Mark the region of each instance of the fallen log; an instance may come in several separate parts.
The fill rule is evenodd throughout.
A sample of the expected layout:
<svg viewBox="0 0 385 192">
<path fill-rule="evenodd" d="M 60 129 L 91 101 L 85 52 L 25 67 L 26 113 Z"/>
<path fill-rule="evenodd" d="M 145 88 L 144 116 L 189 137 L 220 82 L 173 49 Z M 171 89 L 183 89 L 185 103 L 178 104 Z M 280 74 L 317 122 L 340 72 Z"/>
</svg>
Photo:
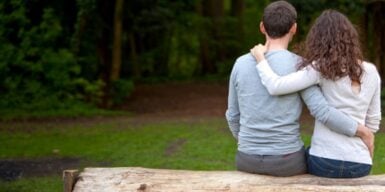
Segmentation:
<svg viewBox="0 0 385 192">
<path fill-rule="evenodd" d="M 165 191 L 169 192 L 192 191 L 196 192 L 215 191 L 262 191 L 273 192 L 322 191 L 336 191 L 341 192 L 360 191 L 381 192 L 385 191 L 385 175 L 373 175 L 365 177 L 353 179 L 337 179 L 323 178 L 310 175 L 303 175 L 288 177 L 277 177 L 245 173 L 236 171 L 199 171 L 177 170 L 155 169 L 132 167 L 123 167 L 121 168 L 86 168 L 80 174 L 74 187 L 73 192 L 98 192 L 105 191 L 112 192 L 129 191 L 144 192 Z"/>
</svg>

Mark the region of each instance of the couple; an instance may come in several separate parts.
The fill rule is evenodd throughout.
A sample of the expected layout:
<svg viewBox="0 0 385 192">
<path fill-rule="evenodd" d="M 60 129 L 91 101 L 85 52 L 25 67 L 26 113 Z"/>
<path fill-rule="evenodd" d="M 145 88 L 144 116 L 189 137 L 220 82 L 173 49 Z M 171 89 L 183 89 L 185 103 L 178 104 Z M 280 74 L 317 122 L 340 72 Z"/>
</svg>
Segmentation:
<svg viewBox="0 0 385 192">
<path fill-rule="evenodd" d="M 373 133 L 378 130 L 381 117 L 380 104 L 380 78 L 376 69 L 373 65 L 363 61 L 357 32 L 347 18 L 339 12 L 330 10 L 325 11 L 319 16 L 309 32 L 306 42 L 306 52 L 303 58 L 287 50 L 289 43 L 296 32 L 296 22 L 297 14 L 295 8 L 286 1 L 278 1 L 270 4 L 264 9 L 263 18 L 259 28 L 266 38 L 266 46 L 258 45 L 251 50 L 251 54 L 247 54 L 238 58 L 233 68 L 230 78 L 229 85 L 228 108 L 226 112 L 226 116 L 230 130 L 238 143 L 238 151 L 236 155 L 236 165 L 238 170 L 246 172 L 279 176 L 289 176 L 307 173 L 323 177 L 340 178 L 352 178 L 366 176 L 371 171 L 374 137 Z M 305 149 L 301 140 L 298 121 L 302 110 L 302 100 L 306 105 L 316 121 L 310 149 Z"/>
</svg>

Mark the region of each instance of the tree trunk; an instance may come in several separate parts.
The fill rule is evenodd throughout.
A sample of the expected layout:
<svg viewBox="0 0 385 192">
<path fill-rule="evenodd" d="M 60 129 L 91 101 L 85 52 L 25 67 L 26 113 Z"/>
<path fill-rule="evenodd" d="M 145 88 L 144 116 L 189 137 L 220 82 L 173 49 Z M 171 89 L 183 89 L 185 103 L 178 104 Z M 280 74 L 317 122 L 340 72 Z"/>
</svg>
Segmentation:
<svg viewBox="0 0 385 192">
<path fill-rule="evenodd" d="M 200 38 L 200 48 L 201 54 L 200 52 L 202 67 L 202 74 L 211 74 L 217 72 L 216 62 L 223 60 L 225 56 L 224 51 L 222 47 L 221 40 L 222 39 L 221 34 L 222 27 L 223 23 L 221 22 L 224 14 L 224 4 L 223 0 L 203 0 L 201 5 L 198 6 L 198 12 L 204 17 L 207 22 L 202 28 L 203 32 Z"/>
<path fill-rule="evenodd" d="M 122 60 L 121 51 L 122 51 L 121 47 L 122 41 L 122 24 L 123 4 L 124 0 L 116 0 L 115 6 L 114 25 L 114 31 L 112 55 L 112 61 L 110 77 L 111 82 L 118 80 L 120 77 L 120 72 Z"/>
<path fill-rule="evenodd" d="M 276 191 L 285 192 L 311 191 L 336 192 L 347 192 L 353 191 L 358 192 L 362 191 L 381 192 L 385 191 L 385 175 L 376 175 L 353 179 L 337 179 L 323 178 L 310 175 L 301 175 L 289 177 L 277 177 L 245 173 L 236 171 L 198 171 L 176 170 L 154 169 L 128 167 L 126 168 L 86 168 L 80 175 L 79 179 L 75 185 L 74 192 L 103 191 L 112 191 L 117 192 L 122 191 L 165 191 L 169 192 L 190 191 L 208 192 L 215 191 L 257 191 L 272 192 Z"/>
<path fill-rule="evenodd" d="M 110 64 L 111 60 L 109 59 L 111 58 L 110 51 L 108 48 L 108 41 L 109 43 L 108 36 L 108 31 L 105 29 L 103 29 L 99 38 L 97 44 L 96 54 L 100 63 L 100 71 L 101 71 L 100 75 L 105 85 L 103 88 L 103 93 L 101 107 L 106 108 L 108 108 L 110 104 L 110 90 L 110 78 L 109 80 Z"/>
<path fill-rule="evenodd" d="M 239 18 L 242 18 L 243 13 L 245 5 L 244 4 L 244 0 L 231 0 L 231 16 Z"/>
<path fill-rule="evenodd" d="M 201 62 L 200 69 L 200 73 L 203 74 L 207 73 L 207 71 L 212 70 L 210 69 L 214 67 L 212 66 L 211 66 L 209 57 L 208 38 L 209 34 L 208 33 L 209 31 L 207 30 L 206 23 L 204 23 L 202 27 L 201 25 L 200 31 L 199 38 L 200 60 L 200 64 Z M 203 7 L 205 6 L 204 2 L 206 1 L 202 0 L 204 1 L 197 1 L 196 10 L 198 14 L 199 15 L 204 18 L 205 18 L 205 15 L 203 11 Z"/>
<path fill-rule="evenodd" d="M 384 68 L 385 60 L 384 52 L 385 46 L 385 33 L 384 35 L 385 27 L 385 20 L 382 18 L 385 18 L 385 2 L 381 1 L 378 1 L 373 3 L 372 8 L 373 6 L 373 25 L 374 37 L 373 41 L 375 48 L 375 59 L 374 61 L 376 64 L 381 76 L 385 75 L 385 66 Z"/>
<path fill-rule="evenodd" d="M 138 78 L 140 78 L 141 74 L 140 71 L 140 66 L 138 64 L 138 57 L 136 47 L 135 37 L 133 32 L 129 32 L 128 34 L 128 38 L 130 53 L 130 58 L 132 69 L 132 73 L 133 77 Z"/>
<path fill-rule="evenodd" d="M 110 89 L 111 85 L 110 81 L 111 63 L 111 51 L 110 46 L 111 38 L 110 40 L 111 35 L 111 31 L 109 29 L 110 23 L 107 21 L 112 21 L 111 16 L 113 15 L 111 2 L 107 0 L 99 0 L 97 7 L 99 18 L 102 22 L 109 24 L 100 27 L 100 35 L 98 35 L 97 44 L 96 54 L 100 63 L 100 67 L 99 68 L 100 72 L 100 76 L 105 84 L 103 88 L 102 105 L 101 107 L 105 108 L 109 108 L 111 104 L 110 97 Z"/>
<path fill-rule="evenodd" d="M 385 55 L 383 54 L 385 47 L 385 33 L 382 32 L 385 30 L 385 19 L 381 19 L 385 17 L 385 1 L 366 1 L 366 6 L 364 19 L 364 30 L 362 31 L 365 36 L 363 40 L 364 44 L 363 48 L 366 53 L 366 55 L 369 59 L 369 60 L 375 64 L 378 70 L 381 77 L 385 76 Z"/>
<path fill-rule="evenodd" d="M 244 0 L 231 0 L 231 16 L 236 18 L 237 19 L 236 23 L 236 27 L 235 31 L 237 34 L 237 39 L 242 42 L 243 40 L 244 31 L 243 26 L 243 12 L 245 7 Z"/>
<path fill-rule="evenodd" d="M 369 18 L 370 10 L 368 2 L 368 0 L 365 0 L 364 3 L 365 8 L 364 13 L 361 18 L 360 23 L 360 31 L 359 31 L 361 34 L 360 38 L 361 42 L 362 50 L 364 54 L 364 57 L 370 57 L 370 52 L 368 52 L 369 47 L 368 43 L 370 40 L 369 36 L 370 30 L 368 30 L 369 26 Z"/>
</svg>

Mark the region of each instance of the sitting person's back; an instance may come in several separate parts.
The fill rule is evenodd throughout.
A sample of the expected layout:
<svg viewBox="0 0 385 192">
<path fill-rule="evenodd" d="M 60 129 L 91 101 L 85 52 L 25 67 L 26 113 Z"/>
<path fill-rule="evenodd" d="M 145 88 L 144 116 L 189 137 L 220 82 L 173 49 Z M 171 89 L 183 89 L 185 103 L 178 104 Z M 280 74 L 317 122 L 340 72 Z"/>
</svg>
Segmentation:
<svg viewBox="0 0 385 192">
<path fill-rule="evenodd" d="M 320 79 L 320 85 L 325 97 L 330 105 L 338 109 L 351 117 L 360 123 L 365 124 L 375 132 L 379 129 L 380 113 L 380 103 L 374 103 L 372 98 L 377 94 L 380 79 L 377 71 L 374 65 L 363 61 L 363 69 L 364 71 L 361 80 L 361 89 L 356 92 L 352 90 L 350 78 L 347 76 L 335 81 L 324 79 Z M 310 154 L 326 158 L 361 163 L 371 165 L 372 161 L 370 154 L 366 146 L 359 137 L 352 138 L 336 133 L 332 131 L 320 122 L 316 122 L 310 150 Z M 378 110 L 373 110 L 375 106 Z M 368 113 L 371 109 L 372 113 L 368 114 Z"/>
<path fill-rule="evenodd" d="M 298 119 L 302 110 L 302 102 L 299 94 L 297 93 L 276 97 L 270 95 L 262 84 L 257 72 L 256 65 L 256 61 L 250 53 L 238 58 L 234 66 L 232 76 L 238 99 L 240 114 L 241 126 L 238 136 L 238 151 L 254 155 L 260 154 L 267 155 L 279 155 L 292 153 L 298 151 L 303 147 L 303 143 L 300 138 L 299 125 Z M 299 57 L 286 50 L 269 52 L 267 56 L 272 67 L 281 75 L 285 75 L 296 71 L 295 67 L 298 62 Z M 228 119 L 231 119 L 231 109 L 227 114 Z M 280 64 L 282 60 L 286 61 L 285 65 Z"/>
<path fill-rule="evenodd" d="M 257 62 L 250 53 L 238 58 L 233 70 L 230 84 L 230 89 L 234 88 L 237 90 L 230 90 L 235 95 L 229 95 L 229 100 L 238 101 L 239 110 L 232 110 L 229 104 L 229 109 L 226 114 L 228 121 L 238 122 L 238 111 L 240 112 L 240 127 L 239 132 L 234 131 L 233 133 L 238 139 L 237 169 L 241 171 L 280 176 L 287 176 L 306 173 L 306 166 L 305 153 L 303 149 L 303 143 L 300 137 L 299 126 L 298 120 L 302 110 L 302 104 L 300 94 L 296 93 L 278 97 L 274 97 L 270 95 L 262 84 L 255 67 Z M 295 65 L 298 63 L 297 56 L 286 50 L 272 51 L 267 56 L 273 67 L 279 73 L 283 75 L 296 71 Z M 289 64 L 283 66 L 278 65 L 282 59 L 286 60 Z M 263 166 L 256 166 L 255 161 L 264 161 Z"/>
</svg>

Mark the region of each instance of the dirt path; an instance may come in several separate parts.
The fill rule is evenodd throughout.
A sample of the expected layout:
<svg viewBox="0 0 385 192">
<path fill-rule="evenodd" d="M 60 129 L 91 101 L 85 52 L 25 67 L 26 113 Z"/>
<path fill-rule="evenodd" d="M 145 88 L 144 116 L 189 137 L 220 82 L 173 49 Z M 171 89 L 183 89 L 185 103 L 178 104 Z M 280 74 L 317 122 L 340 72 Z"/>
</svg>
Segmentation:
<svg viewBox="0 0 385 192">
<path fill-rule="evenodd" d="M 227 104 L 227 82 L 223 83 L 176 83 L 147 85 L 138 85 L 135 90 L 135 91 L 124 105 L 118 108 L 120 109 L 129 111 L 134 113 L 136 118 L 172 118 L 195 117 L 224 117 Z"/>
<path fill-rule="evenodd" d="M 119 108 L 120 109 L 130 111 L 135 114 L 135 118 L 139 121 L 149 121 L 169 119 L 190 119 L 214 117 L 220 117 L 225 118 L 225 112 L 227 107 L 228 85 L 226 81 L 221 83 L 180 83 L 168 84 L 146 85 L 138 85 L 126 104 Z M 311 117 L 307 109 L 305 109 L 301 117 L 301 123 L 308 125 L 313 125 L 314 121 L 313 117 Z"/>
</svg>

